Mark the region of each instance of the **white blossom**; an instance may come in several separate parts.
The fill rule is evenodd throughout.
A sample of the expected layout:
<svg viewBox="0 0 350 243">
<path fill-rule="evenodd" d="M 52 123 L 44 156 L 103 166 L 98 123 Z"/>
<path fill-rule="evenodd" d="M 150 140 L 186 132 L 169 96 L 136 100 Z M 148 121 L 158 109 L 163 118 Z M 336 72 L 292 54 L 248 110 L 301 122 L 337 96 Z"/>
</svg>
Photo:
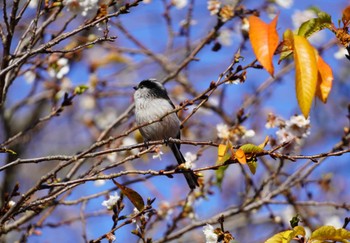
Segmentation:
<svg viewBox="0 0 350 243">
<path fill-rule="evenodd" d="M 63 77 L 61 80 L 61 82 L 60 91 L 56 93 L 56 99 L 61 99 L 64 95 L 65 93 L 69 92 L 72 88 L 72 83 L 70 79 L 66 77 Z"/>
<path fill-rule="evenodd" d="M 288 120 L 283 123 L 281 121 L 281 125 L 280 128 L 276 133 L 278 139 L 281 143 L 289 141 L 296 138 L 299 142 L 301 138 L 306 138 L 310 133 L 310 120 L 301 115 L 295 115 L 290 118 L 290 120 Z"/>
<path fill-rule="evenodd" d="M 11 207 L 12 207 L 17 203 L 15 201 L 11 200 L 8 202 L 8 206 Z"/>
<path fill-rule="evenodd" d="M 136 224 L 136 230 L 138 230 L 140 226 L 139 227 L 140 219 L 142 216 L 143 218 L 143 219 L 147 221 L 149 218 L 150 217 L 146 214 L 141 215 L 137 216 L 135 215 L 137 215 L 141 212 L 135 207 L 133 210 L 132 218 L 133 216 L 132 222 Z"/>
<path fill-rule="evenodd" d="M 310 134 L 310 120 L 305 118 L 303 115 L 295 115 L 290 118 L 290 120 L 286 121 L 286 127 L 294 136 L 299 138 L 306 137 Z"/>
<path fill-rule="evenodd" d="M 285 122 L 281 119 L 277 117 L 277 116 L 270 112 L 268 115 L 267 120 L 267 124 L 266 122 L 265 126 L 267 129 L 278 127 L 281 127 L 284 123 Z"/>
<path fill-rule="evenodd" d="M 237 85 L 241 83 L 241 79 L 237 78 L 239 79 L 230 80 L 225 84 L 232 84 Z"/>
<path fill-rule="evenodd" d="M 292 140 L 294 137 L 287 129 L 283 128 L 282 128 L 277 131 L 276 132 L 277 137 L 279 142 L 282 143 Z"/>
<path fill-rule="evenodd" d="M 207 225 L 203 227 L 203 232 L 205 236 L 206 243 L 217 243 L 218 237 L 218 235 L 214 233 L 214 229 L 212 225 L 208 224 Z"/>
<path fill-rule="evenodd" d="M 243 18 L 241 26 L 241 31 L 247 33 L 249 32 L 249 28 L 250 28 L 249 22 L 247 18 Z"/>
<path fill-rule="evenodd" d="M 111 152 L 113 153 L 109 153 L 106 158 L 108 158 L 106 159 L 110 162 L 115 162 L 117 158 L 117 153 L 115 152 Z"/>
<path fill-rule="evenodd" d="M 116 236 L 114 234 L 110 233 L 107 234 L 107 239 L 112 242 L 116 241 Z"/>
<path fill-rule="evenodd" d="M 267 4 L 266 11 L 266 12 L 268 16 L 270 19 L 274 19 L 279 12 L 279 11 L 275 5 L 269 4 L 268 6 Z"/>
<path fill-rule="evenodd" d="M 85 96 L 85 94 L 81 96 L 79 100 L 79 105 L 81 109 L 86 110 L 93 110 L 96 106 L 96 101 L 95 97 L 94 97 L 91 95 L 86 94 Z"/>
<path fill-rule="evenodd" d="M 287 9 L 290 8 L 293 4 L 293 0 L 275 0 L 276 4 L 282 7 Z"/>
<path fill-rule="evenodd" d="M 98 127 L 102 129 L 105 129 L 111 125 L 115 120 L 117 115 L 115 111 L 111 108 L 107 108 L 101 113 L 96 116 L 95 117 L 95 121 Z"/>
<path fill-rule="evenodd" d="M 36 77 L 36 74 L 32 71 L 30 70 L 24 73 L 24 78 L 26 82 L 26 83 L 31 84 L 33 83 Z"/>
<path fill-rule="evenodd" d="M 68 10 L 76 14 L 80 14 L 85 17 L 86 16 L 91 13 L 96 14 L 99 7 L 99 0 L 64 0 L 63 3 L 64 5 L 68 7 Z"/>
<path fill-rule="evenodd" d="M 135 145 L 137 143 L 135 139 L 136 138 L 130 137 L 125 137 L 122 142 L 122 146 L 125 147 L 132 146 L 130 145 Z M 131 152 L 129 153 L 136 154 L 139 152 L 139 149 L 133 149 L 129 151 Z M 124 154 L 126 153 L 126 151 L 122 151 L 119 153 Z"/>
<path fill-rule="evenodd" d="M 220 19 L 224 22 L 226 22 L 231 19 L 234 15 L 235 14 L 234 11 L 234 7 L 231 5 L 226 5 L 222 7 L 219 12 Z"/>
<path fill-rule="evenodd" d="M 162 217 L 167 219 L 168 220 L 169 220 L 171 215 L 172 215 L 174 211 L 171 207 L 171 206 L 168 201 L 161 201 L 159 204 L 157 214 Z"/>
<path fill-rule="evenodd" d="M 105 185 L 106 181 L 107 180 L 98 179 L 100 180 L 96 180 L 94 183 L 95 186 L 98 187 Z"/>
<path fill-rule="evenodd" d="M 244 139 L 254 137 L 255 135 L 256 134 L 254 130 L 250 129 L 249 130 L 245 130 L 245 131 L 242 137 Z"/>
<path fill-rule="evenodd" d="M 193 162 L 197 160 L 197 155 L 190 152 L 186 152 L 184 156 L 186 163 L 185 161 L 184 167 L 188 169 L 193 169 L 194 167 L 194 166 Z"/>
<path fill-rule="evenodd" d="M 217 38 L 221 45 L 222 44 L 224 46 L 231 46 L 233 43 L 233 31 L 229 29 L 222 29 L 219 34 L 218 38 Z"/>
<path fill-rule="evenodd" d="M 229 138 L 230 134 L 229 128 L 226 124 L 220 123 L 221 124 L 217 124 L 216 128 L 217 130 L 217 134 L 218 138 L 227 139 Z"/>
<path fill-rule="evenodd" d="M 197 20 L 191 19 L 189 24 L 187 20 L 187 19 L 182 19 L 184 20 L 181 20 L 179 24 L 181 25 L 179 26 L 185 27 L 190 25 L 191 26 L 196 25 L 198 23 Z"/>
<path fill-rule="evenodd" d="M 218 14 L 221 6 L 221 2 L 217 0 L 208 0 L 207 5 L 207 7 L 208 11 L 209 9 L 210 15 L 214 15 Z"/>
<path fill-rule="evenodd" d="M 182 9 L 182 8 L 186 7 L 187 3 L 188 5 L 188 0 L 172 0 L 172 4 L 178 9 Z"/>
<path fill-rule="evenodd" d="M 160 149 L 159 150 L 155 150 L 156 152 L 156 153 L 152 155 L 153 160 L 154 159 L 158 159 L 161 160 L 162 158 L 160 157 L 164 154 L 163 153 Z"/>
<path fill-rule="evenodd" d="M 344 47 L 339 47 L 338 51 L 334 53 L 334 58 L 339 60 L 340 59 L 346 58 L 345 57 L 345 55 L 349 55 L 349 54 L 346 48 Z"/>
<path fill-rule="evenodd" d="M 110 211 L 117 202 L 120 198 L 120 197 L 116 191 L 114 195 L 109 195 L 109 199 L 102 202 L 102 206 L 103 206 L 107 207 L 108 211 L 109 209 Z"/>
<path fill-rule="evenodd" d="M 50 66 L 49 67 L 48 72 L 49 76 L 54 77 L 58 79 L 62 79 L 63 77 L 64 76 L 69 72 L 70 68 L 68 64 L 68 59 L 66 58 L 59 58 L 56 63 Z"/>
<path fill-rule="evenodd" d="M 140 211 L 135 207 L 133 210 L 133 216 L 137 215 Z M 132 222 L 136 224 L 137 222 L 137 218 L 133 218 L 132 221 Z"/>
</svg>

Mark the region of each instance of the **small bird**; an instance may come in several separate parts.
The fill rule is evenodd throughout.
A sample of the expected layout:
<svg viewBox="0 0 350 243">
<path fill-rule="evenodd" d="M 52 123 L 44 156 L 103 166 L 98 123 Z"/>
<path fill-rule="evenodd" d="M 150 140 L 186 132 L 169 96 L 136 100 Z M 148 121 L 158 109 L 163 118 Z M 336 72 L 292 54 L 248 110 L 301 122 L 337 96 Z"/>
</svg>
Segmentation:
<svg viewBox="0 0 350 243">
<path fill-rule="evenodd" d="M 164 86 L 159 82 L 154 79 L 142 80 L 137 86 L 134 87 L 135 91 L 134 95 L 136 123 L 139 125 L 162 118 L 160 121 L 144 126 L 139 129 L 141 134 L 146 142 L 153 140 L 167 140 L 170 138 L 175 138 L 180 139 L 180 121 L 176 113 L 172 113 L 165 115 L 176 108 L 170 99 Z M 183 164 L 186 162 L 180 150 L 180 144 L 168 143 L 179 165 Z M 189 186 L 192 189 L 199 185 L 196 176 L 193 171 L 185 171 L 184 175 Z"/>
</svg>

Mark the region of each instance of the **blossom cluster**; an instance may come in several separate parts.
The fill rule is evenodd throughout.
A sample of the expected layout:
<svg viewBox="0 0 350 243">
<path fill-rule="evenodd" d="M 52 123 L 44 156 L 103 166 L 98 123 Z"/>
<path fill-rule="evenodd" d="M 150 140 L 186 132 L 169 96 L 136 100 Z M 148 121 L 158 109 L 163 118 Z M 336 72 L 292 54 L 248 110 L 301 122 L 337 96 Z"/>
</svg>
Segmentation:
<svg viewBox="0 0 350 243">
<path fill-rule="evenodd" d="M 217 132 L 217 137 L 221 139 L 227 140 L 231 139 L 232 140 L 239 140 L 240 138 L 244 139 L 251 138 L 255 136 L 255 131 L 251 129 L 246 129 L 246 128 L 242 126 L 234 127 L 230 128 L 227 124 L 219 123 L 221 124 L 217 124 L 216 128 Z"/>
<path fill-rule="evenodd" d="M 289 120 L 285 120 L 282 118 L 278 117 L 271 113 L 268 115 L 268 119 L 267 122 L 265 126 L 267 128 L 273 128 L 277 127 L 278 129 L 276 132 L 277 138 L 280 143 L 288 142 L 294 139 L 295 139 L 297 143 L 300 143 L 302 139 L 307 137 L 310 133 L 310 119 L 305 117 L 301 115 L 297 115 L 291 116 Z"/>
<path fill-rule="evenodd" d="M 100 5 L 104 3 L 104 1 L 94 0 L 64 0 L 63 3 L 66 7 L 67 5 L 68 10 L 74 13 L 75 14 L 79 14 L 85 17 L 86 16 L 91 13 L 92 13 L 96 14 L 98 9 Z"/>
<path fill-rule="evenodd" d="M 207 4 L 207 8 L 209 11 L 211 16 L 212 15 L 218 15 L 223 22 L 225 22 L 231 19 L 234 15 L 234 9 L 237 3 L 237 1 L 229 1 L 227 4 L 226 1 L 212 0 L 208 0 Z"/>
</svg>

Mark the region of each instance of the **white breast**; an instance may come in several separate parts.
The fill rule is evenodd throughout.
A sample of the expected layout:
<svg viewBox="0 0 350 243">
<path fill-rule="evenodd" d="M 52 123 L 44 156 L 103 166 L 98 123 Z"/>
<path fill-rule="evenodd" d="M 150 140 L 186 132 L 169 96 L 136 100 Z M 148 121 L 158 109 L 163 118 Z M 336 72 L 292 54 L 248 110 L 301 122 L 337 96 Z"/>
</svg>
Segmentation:
<svg viewBox="0 0 350 243">
<path fill-rule="evenodd" d="M 162 117 L 170 111 L 174 109 L 167 100 L 163 99 L 146 99 L 140 98 L 135 100 L 136 117 L 136 121 L 138 125 L 139 125 L 156 120 Z M 148 140 L 158 140 L 170 138 L 170 137 L 175 138 L 179 135 L 180 122 L 175 112 L 165 117 L 160 121 L 146 126 L 141 128 L 140 131 L 144 138 Z"/>
</svg>

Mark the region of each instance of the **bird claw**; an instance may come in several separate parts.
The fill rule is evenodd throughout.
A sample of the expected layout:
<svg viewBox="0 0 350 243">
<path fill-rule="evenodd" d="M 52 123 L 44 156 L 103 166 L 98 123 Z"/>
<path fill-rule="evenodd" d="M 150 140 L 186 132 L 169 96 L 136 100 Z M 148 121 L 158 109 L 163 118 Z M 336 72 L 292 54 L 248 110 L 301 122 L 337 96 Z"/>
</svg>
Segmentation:
<svg viewBox="0 0 350 243">
<path fill-rule="evenodd" d="M 164 143 L 167 147 L 168 146 L 170 142 L 169 143 L 169 138 L 166 138 L 164 139 Z"/>
<path fill-rule="evenodd" d="M 144 143 L 145 148 L 148 149 L 149 147 L 149 141 L 147 140 L 145 140 Z"/>
</svg>

